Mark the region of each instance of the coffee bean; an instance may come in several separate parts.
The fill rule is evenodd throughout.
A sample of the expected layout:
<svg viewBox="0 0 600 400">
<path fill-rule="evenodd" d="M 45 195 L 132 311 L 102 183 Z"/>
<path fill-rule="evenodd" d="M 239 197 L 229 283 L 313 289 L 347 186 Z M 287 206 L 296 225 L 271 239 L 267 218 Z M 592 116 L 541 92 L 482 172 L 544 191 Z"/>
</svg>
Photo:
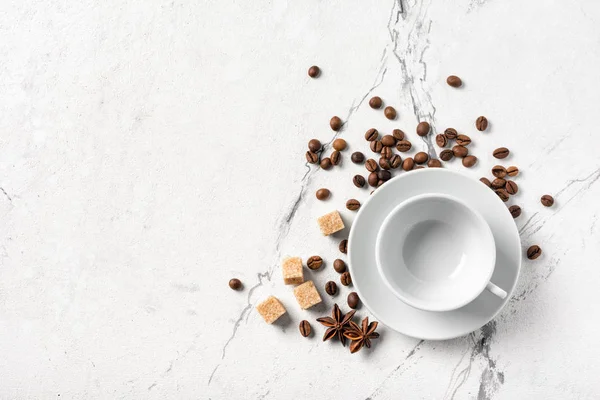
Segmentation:
<svg viewBox="0 0 600 400">
<path fill-rule="evenodd" d="M 324 200 L 328 199 L 330 195 L 330 191 L 328 189 L 324 188 L 321 188 L 316 191 L 316 198 L 319 200 Z"/>
<path fill-rule="evenodd" d="M 505 188 L 507 192 L 511 195 L 513 195 L 517 194 L 518 190 L 518 186 L 515 182 L 511 180 L 507 180 L 506 182 L 506 186 Z"/>
<path fill-rule="evenodd" d="M 346 271 L 346 264 L 343 260 L 339 259 L 336 259 L 334 262 L 333 266 L 335 271 L 341 274 Z"/>
<path fill-rule="evenodd" d="M 472 167 L 476 164 L 478 159 L 474 156 L 473 155 L 469 155 L 465 157 L 464 157 L 462 161 L 463 166 L 467 168 L 471 168 Z"/>
<path fill-rule="evenodd" d="M 392 148 L 387 146 L 384 146 L 381 151 L 381 154 L 383 158 L 389 159 L 392 157 L 393 153 Z"/>
<path fill-rule="evenodd" d="M 312 270 L 316 270 L 320 268 L 323 264 L 323 259 L 319 256 L 311 256 L 307 261 L 307 267 Z"/>
<path fill-rule="evenodd" d="M 311 152 L 316 153 L 320 151 L 322 146 L 320 141 L 316 139 L 311 139 L 308 143 L 308 147 Z"/>
<path fill-rule="evenodd" d="M 419 136 L 425 136 L 429 134 L 430 129 L 430 125 L 428 122 L 422 121 L 424 122 L 421 122 L 417 125 L 416 132 Z"/>
<path fill-rule="evenodd" d="M 383 145 L 381 141 L 377 140 L 370 142 L 370 148 L 372 152 L 379 153 L 382 151 Z"/>
<path fill-rule="evenodd" d="M 390 162 L 389 159 L 385 158 L 386 157 L 381 157 L 379 160 L 379 165 L 382 169 L 387 170 L 391 169 L 392 167 Z"/>
<path fill-rule="evenodd" d="M 508 175 L 512 177 L 514 177 L 518 175 L 519 173 L 519 169 L 515 166 L 509 166 L 506 170 Z"/>
<path fill-rule="evenodd" d="M 471 142 L 471 141 L 470 137 L 466 135 L 461 134 L 456 137 L 456 143 L 459 145 L 464 146 L 468 146 Z"/>
<path fill-rule="evenodd" d="M 442 166 L 441 162 L 437 159 L 430 159 L 427 164 L 429 168 L 441 168 Z"/>
<path fill-rule="evenodd" d="M 394 120 L 395 119 L 397 115 L 396 111 L 393 107 L 389 106 L 384 109 L 384 114 L 386 118 L 390 120 Z"/>
<path fill-rule="evenodd" d="M 397 168 L 401 165 L 402 161 L 401 157 L 399 155 L 395 154 L 393 154 L 389 159 L 392 169 L 396 169 Z"/>
<path fill-rule="evenodd" d="M 460 145 L 456 145 L 452 147 L 452 151 L 455 157 L 457 157 L 462 158 L 467 156 L 468 154 L 468 149 L 465 147 Z"/>
<path fill-rule="evenodd" d="M 369 106 L 374 109 L 380 109 L 383 103 L 381 98 L 377 96 L 373 97 L 369 100 Z"/>
<path fill-rule="evenodd" d="M 347 146 L 347 142 L 343 139 L 339 138 L 334 140 L 332 146 L 335 150 L 339 151 L 343 151 Z"/>
<path fill-rule="evenodd" d="M 330 121 L 330 125 L 331 129 L 335 131 L 339 131 L 340 130 L 342 126 L 342 122 L 340 118 L 336 116 L 333 116 Z"/>
<path fill-rule="evenodd" d="M 503 178 L 507 175 L 507 171 L 503 166 L 497 165 L 493 167 L 491 171 L 494 176 L 498 178 Z"/>
<path fill-rule="evenodd" d="M 410 141 L 406 140 L 402 140 L 396 145 L 396 149 L 401 152 L 407 152 L 411 149 L 412 145 Z"/>
<path fill-rule="evenodd" d="M 320 163 L 320 167 L 323 169 L 328 170 L 332 167 L 333 164 L 330 158 L 326 157 L 322 159 Z"/>
<path fill-rule="evenodd" d="M 309 77 L 314 78 L 316 78 L 320 73 L 320 68 L 317 66 L 312 66 L 308 69 L 308 73 Z"/>
<path fill-rule="evenodd" d="M 487 186 L 491 188 L 492 186 L 492 184 L 488 178 L 484 177 L 480 178 L 480 181 L 486 185 Z"/>
<path fill-rule="evenodd" d="M 441 152 L 440 152 L 439 156 L 442 161 L 447 161 L 451 160 L 454 156 L 453 152 L 449 149 L 446 149 Z"/>
<path fill-rule="evenodd" d="M 376 187 L 378 183 L 379 179 L 377 175 L 377 172 L 371 172 L 368 177 L 367 179 L 368 183 L 371 187 Z"/>
<path fill-rule="evenodd" d="M 341 275 L 340 280 L 343 286 L 348 286 L 352 284 L 352 280 L 349 272 L 346 271 Z"/>
<path fill-rule="evenodd" d="M 497 178 L 493 180 L 491 184 L 491 187 L 495 189 L 500 189 L 505 187 L 506 183 L 507 182 L 503 179 L 501 178 Z"/>
<path fill-rule="evenodd" d="M 306 320 L 304 320 L 300 322 L 299 327 L 300 334 L 304 337 L 308 337 L 311 333 L 311 327 L 310 323 Z"/>
<path fill-rule="evenodd" d="M 513 205 L 509 207 L 509 211 L 514 219 L 520 216 L 522 211 L 520 207 L 517 205 Z"/>
<path fill-rule="evenodd" d="M 347 302 L 348 306 L 352 309 L 356 309 L 358 307 L 359 303 L 359 297 L 357 293 L 355 292 L 351 292 L 348 296 L 347 298 Z"/>
<path fill-rule="evenodd" d="M 354 199 L 349 199 L 346 203 L 346 208 L 351 211 L 355 211 L 359 209 L 361 204 L 360 203 L 358 200 Z"/>
<path fill-rule="evenodd" d="M 427 162 L 429 158 L 428 154 L 424 152 L 419 152 L 415 154 L 414 158 L 414 162 L 418 164 L 423 164 Z"/>
<path fill-rule="evenodd" d="M 328 281 L 325 285 L 325 289 L 326 293 L 332 296 L 336 295 L 338 290 L 337 284 L 333 281 Z"/>
<path fill-rule="evenodd" d="M 414 167 L 414 162 L 413 158 L 407 157 L 409 158 L 404 159 L 402 163 L 402 169 L 405 171 L 411 171 Z"/>
<path fill-rule="evenodd" d="M 376 161 L 372 159 L 368 159 L 365 163 L 365 165 L 366 169 L 370 172 L 374 172 L 378 170 L 379 168 Z"/>
<path fill-rule="evenodd" d="M 386 135 L 382 137 L 381 141 L 384 146 L 392 147 L 396 145 L 396 139 L 391 135 Z"/>
<path fill-rule="evenodd" d="M 374 141 L 378 139 L 379 135 L 379 134 L 377 130 L 378 129 L 372 128 L 368 130 L 367 130 L 364 136 L 367 141 Z"/>
<path fill-rule="evenodd" d="M 310 151 L 307 151 L 306 154 L 306 158 L 307 162 L 311 164 L 315 164 L 319 161 L 319 157 L 318 154 L 315 153 Z"/>
<path fill-rule="evenodd" d="M 448 140 L 455 140 L 458 134 L 455 128 L 447 128 L 444 132 L 444 134 Z"/>
<path fill-rule="evenodd" d="M 462 86 L 462 80 L 458 77 L 453 75 L 449 75 L 451 76 L 448 76 L 446 81 L 449 86 L 456 88 L 458 88 Z"/>
<path fill-rule="evenodd" d="M 379 180 L 385 182 L 391 179 L 391 173 L 387 170 L 381 170 L 377 172 L 377 177 L 378 175 Z M 379 181 L 378 184 L 379 186 Z"/>
<path fill-rule="evenodd" d="M 234 290 L 238 290 L 242 289 L 242 284 L 240 280 L 236 278 L 234 278 L 229 280 L 229 287 Z"/>
<path fill-rule="evenodd" d="M 551 207 L 554 203 L 554 199 L 552 196 L 548 195 L 543 195 L 541 198 L 541 203 L 546 207 Z"/>
<path fill-rule="evenodd" d="M 487 129 L 488 125 L 488 121 L 486 117 L 482 116 L 481 116 L 477 118 L 476 122 L 475 126 L 476 125 L 477 130 L 481 131 L 485 131 Z"/>
<path fill-rule="evenodd" d="M 361 164 L 363 163 L 365 158 L 363 153 L 358 151 L 351 154 L 351 161 L 356 164 Z"/>
<path fill-rule="evenodd" d="M 341 161 L 341 154 L 339 151 L 335 150 L 336 151 L 333 151 L 330 157 L 331 163 L 334 165 L 339 165 L 339 164 Z"/>
<path fill-rule="evenodd" d="M 509 194 L 507 193 L 505 189 L 498 189 L 494 191 L 503 202 L 507 202 L 509 198 Z"/>
<path fill-rule="evenodd" d="M 366 182 L 365 178 L 361 175 L 355 175 L 353 178 L 353 182 L 355 186 L 360 188 L 364 187 Z"/>
<path fill-rule="evenodd" d="M 538 258 L 542 253 L 542 249 L 537 245 L 532 245 L 534 246 L 530 246 L 527 251 L 527 258 L 531 260 L 534 260 Z"/>
<path fill-rule="evenodd" d="M 338 248 L 341 253 L 346 254 L 347 252 L 347 246 L 348 242 L 347 239 L 343 239 L 345 240 L 340 241 Z"/>
<path fill-rule="evenodd" d="M 502 159 L 506 158 L 509 154 L 510 153 L 509 149 L 508 149 L 504 147 L 502 147 L 495 149 L 493 152 L 493 156 L 498 159 Z"/>
<path fill-rule="evenodd" d="M 439 134 L 437 135 L 436 136 L 436 144 L 440 147 L 444 147 L 447 145 L 448 141 L 448 140 L 444 134 Z"/>
<path fill-rule="evenodd" d="M 399 129 L 394 129 L 392 132 L 393 137 L 397 140 L 399 141 L 404 140 L 405 135 L 403 131 Z"/>
</svg>

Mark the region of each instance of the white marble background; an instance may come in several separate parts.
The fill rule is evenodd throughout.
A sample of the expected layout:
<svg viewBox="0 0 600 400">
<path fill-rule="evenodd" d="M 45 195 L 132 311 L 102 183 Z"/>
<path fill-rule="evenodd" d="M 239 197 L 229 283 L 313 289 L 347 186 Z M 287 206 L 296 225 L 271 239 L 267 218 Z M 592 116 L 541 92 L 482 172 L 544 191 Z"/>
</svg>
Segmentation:
<svg viewBox="0 0 600 400">
<path fill-rule="evenodd" d="M 28 0 L 3 2 L 0 19 L 0 398 L 5 399 L 166 399 L 532 399 L 597 399 L 600 394 L 598 287 L 600 283 L 598 209 L 600 162 L 597 116 L 599 101 L 600 3 L 591 0 L 530 2 L 512 0 L 398 1 L 234 1 L 136 0 L 74 1 Z M 369 191 L 353 188 L 350 177 L 362 169 L 348 162 L 350 151 L 367 150 L 361 134 L 372 125 L 386 132 L 397 126 L 410 134 L 417 151 L 428 147 L 412 134 L 417 118 L 428 118 L 437 129 L 453 126 L 477 139 L 472 150 L 482 159 L 472 175 L 477 179 L 494 164 L 489 154 L 494 147 L 507 146 L 514 152 L 510 161 L 521 168 L 520 193 L 514 201 L 525 209 L 518 221 L 524 247 L 537 242 L 545 252 L 535 263 L 525 260 L 517 294 L 496 320 L 469 336 L 445 342 L 422 342 L 381 327 L 382 337 L 371 350 L 352 355 L 335 343 L 321 342 L 322 328 L 313 323 L 317 336 L 305 340 L 296 332 L 299 320 L 325 314 L 325 307 L 303 313 L 281 280 L 278 262 L 283 255 L 321 255 L 331 263 L 325 270 L 312 274 L 319 286 L 336 275 L 330 265 L 337 256 L 337 241 L 321 238 L 314 221 L 319 214 L 343 206 L 348 197 L 364 199 Z M 327 123 L 335 113 L 348 122 L 341 134 L 350 144 L 342 167 L 328 172 L 304 166 L 305 143 L 314 136 L 328 143 L 334 136 Z M 253 307 L 270 293 L 280 297 L 289 309 L 288 323 L 267 327 Z M 363 99 L 375 93 L 399 110 L 399 119 L 392 124 L 367 106 Z M 473 119 L 486 114 L 493 126 L 487 135 L 473 130 Z M 465 80 L 464 90 L 451 90 L 443 81 L 452 72 Z M 313 192 L 324 185 L 334 192 L 328 203 L 317 203 Z M 243 293 L 230 291 L 226 282 L 236 275 L 246 284 Z M 558 201 L 551 210 L 541 207 L 538 198 L 548 192 Z M 312 63 L 321 66 L 324 75 L 312 81 L 305 72 Z"/>
</svg>

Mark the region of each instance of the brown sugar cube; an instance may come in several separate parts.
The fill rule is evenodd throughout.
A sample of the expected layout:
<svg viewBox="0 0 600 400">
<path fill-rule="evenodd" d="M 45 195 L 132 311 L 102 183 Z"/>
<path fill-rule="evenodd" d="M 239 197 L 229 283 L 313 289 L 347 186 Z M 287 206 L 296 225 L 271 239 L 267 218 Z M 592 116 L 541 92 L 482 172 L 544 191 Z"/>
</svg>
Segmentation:
<svg viewBox="0 0 600 400">
<path fill-rule="evenodd" d="M 308 281 L 294 288 L 294 294 L 299 304 L 302 309 L 307 309 L 317 304 L 321 303 L 322 300 L 313 282 L 312 281 Z"/>
<path fill-rule="evenodd" d="M 270 296 L 265 300 L 261 303 L 256 306 L 256 308 L 260 315 L 262 316 L 266 323 L 271 324 L 275 321 L 280 317 L 286 313 L 286 310 L 282 303 L 274 296 Z"/>
<path fill-rule="evenodd" d="M 282 273 L 284 281 L 284 284 L 288 285 L 295 284 L 300 284 L 304 282 L 302 261 L 300 257 L 287 257 L 282 262 Z"/>
<path fill-rule="evenodd" d="M 327 236 L 344 229 L 344 224 L 342 219 L 338 211 L 334 211 L 322 216 L 318 218 L 318 223 L 321 231 L 324 236 Z"/>
</svg>

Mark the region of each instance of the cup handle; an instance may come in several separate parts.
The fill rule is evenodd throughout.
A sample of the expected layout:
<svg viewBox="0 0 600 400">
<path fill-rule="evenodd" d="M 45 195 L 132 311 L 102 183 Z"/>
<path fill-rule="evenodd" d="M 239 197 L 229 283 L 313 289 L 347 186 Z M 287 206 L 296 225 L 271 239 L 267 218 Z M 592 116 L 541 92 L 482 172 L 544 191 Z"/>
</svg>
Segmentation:
<svg viewBox="0 0 600 400">
<path fill-rule="evenodd" d="M 486 289 L 501 299 L 505 299 L 507 296 L 507 292 L 502 289 L 496 285 L 491 282 L 488 282 L 487 286 L 486 284 Z"/>
</svg>

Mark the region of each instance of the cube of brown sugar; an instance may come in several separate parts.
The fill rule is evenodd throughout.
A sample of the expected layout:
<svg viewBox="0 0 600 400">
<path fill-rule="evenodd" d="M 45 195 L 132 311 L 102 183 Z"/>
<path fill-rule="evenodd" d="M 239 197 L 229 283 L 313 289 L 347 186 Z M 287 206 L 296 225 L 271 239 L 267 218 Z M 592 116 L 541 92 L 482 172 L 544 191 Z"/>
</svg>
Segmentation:
<svg viewBox="0 0 600 400">
<path fill-rule="evenodd" d="M 321 231 L 323 235 L 327 236 L 334 233 L 344 229 L 344 224 L 342 218 L 337 210 L 332 212 L 331 212 L 322 216 L 318 218 L 318 223 Z"/>
<path fill-rule="evenodd" d="M 312 281 L 308 281 L 294 288 L 294 294 L 299 304 L 302 309 L 307 309 L 321 302 L 322 300 L 313 282 Z"/>
<path fill-rule="evenodd" d="M 270 296 L 265 300 L 261 303 L 256 306 L 256 308 L 260 315 L 262 316 L 266 323 L 271 324 L 275 321 L 280 317 L 286 313 L 286 310 L 282 303 L 274 296 Z"/>
<path fill-rule="evenodd" d="M 303 275 L 303 270 L 302 261 L 300 257 L 287 257 L 282 262 L 282 273 L 284 281 L 284 284 L 288 285 L 293 284 L 299 284 L 304 282 Z"/>
</svg>

